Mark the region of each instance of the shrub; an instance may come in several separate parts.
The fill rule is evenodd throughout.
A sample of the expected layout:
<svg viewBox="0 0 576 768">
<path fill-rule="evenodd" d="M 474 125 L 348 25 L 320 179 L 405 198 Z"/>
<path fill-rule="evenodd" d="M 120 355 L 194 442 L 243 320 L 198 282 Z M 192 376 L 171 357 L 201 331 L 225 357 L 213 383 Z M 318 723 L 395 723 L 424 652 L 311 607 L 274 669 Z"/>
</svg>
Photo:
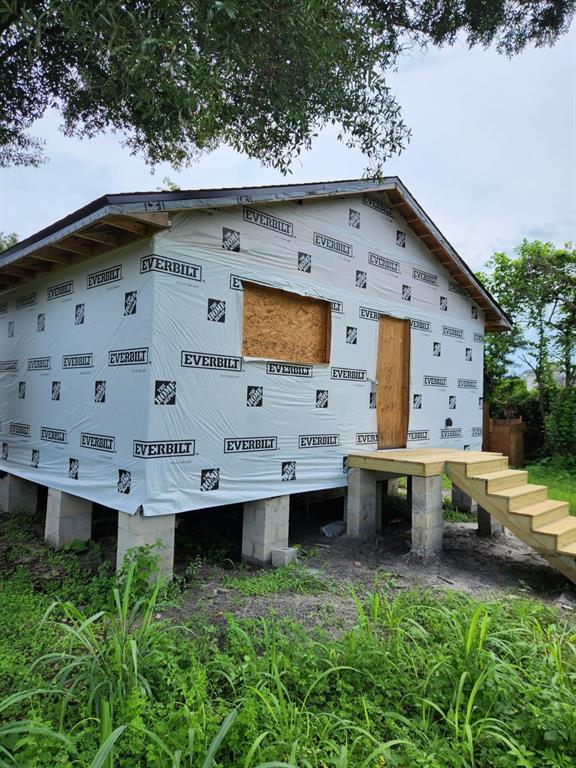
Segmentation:
<svg viewBox="0 0 576 768">
<path fill-rule="evenodd" d="M 546 422 L 547 444 L 552 455 L 561 457 L 566 462 L 576 465 L 576 388 L 571 387 L 562 389 L 556 389 L 551 397 L 550 410 Z"/>
</svg>

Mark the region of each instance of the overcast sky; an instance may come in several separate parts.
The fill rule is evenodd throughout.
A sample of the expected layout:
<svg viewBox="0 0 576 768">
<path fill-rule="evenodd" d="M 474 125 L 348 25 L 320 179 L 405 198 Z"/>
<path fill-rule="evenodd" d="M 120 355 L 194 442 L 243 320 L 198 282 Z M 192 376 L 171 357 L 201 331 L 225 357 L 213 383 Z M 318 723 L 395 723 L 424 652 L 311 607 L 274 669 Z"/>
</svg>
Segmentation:
<svg viewBox="0 0 576 768">
<path fill-rule="evenodd" d="M 398 175 L 465 260 L 476 270 L 496 250 L 511 250 L 523 237 L 549 240 L 559 245 L 576 240 L 576 24 L 553 49 L 531 49 L 510 61 L 492 51 L 468 50 L 462 45 L 402 59 L 397 73 L 390 73 L 389 82 L 403 108 L 404 117 L 414 134 L 405 153 L 387 162 L 386 173 Z M 368 164 L 359 152 L 347 150 L 337 142 L 334 132 L 324 131 L 311 149 L 293 166 L 293 174 L 287 178 L 223 147 L 180 174 L 163 165 L 153 174 L 140 157 L 132 157 L 122 148 L 119 137 L 108 135 L 84 143 L 66 138 L 58 132 L 58 116 L 52 114 L 37 124 L 34 132 L 46 139 L 50 162 L 40 168 L 3 170 L 0 180 L 0 230 L 16 232 L 22 239 L 105 193 L 154 190 L 166 175 L 183 188 L 237 186 L 359 178 Z"/>
</svg>

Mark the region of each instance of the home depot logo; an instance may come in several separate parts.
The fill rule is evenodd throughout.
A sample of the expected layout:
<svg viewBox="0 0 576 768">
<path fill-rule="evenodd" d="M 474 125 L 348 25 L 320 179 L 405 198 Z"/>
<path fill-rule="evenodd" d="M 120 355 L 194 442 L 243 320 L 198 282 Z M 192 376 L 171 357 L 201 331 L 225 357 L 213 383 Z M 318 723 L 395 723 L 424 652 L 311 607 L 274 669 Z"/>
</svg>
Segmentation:
<svg viewBox="0 0 576 768">
<path fill-rule="evenodd" d="M 263 386 L 247 386 L 247 396 L 246 405 L 249 407 L 262 407 L 263 401 Z"/>
<path fill-rule="evenodd" d="M 209 298 L 207 305 L 207 318 L 209 321 L 223 323 L 225 322 L 226 308 L 226 301 L 219 299 Z"/>
<path fill-rule="evenodd" d="M 29 307 L 37 303 L 37 293 L 32 293 L 22 297 L 16 300 L 16 308 L 17 310 Z"/>
<path fill-rule="evenodd" d="M 220 468 L 201 469 L 200 486 L 200 492 L 206 492 L 213 491 L 219 489 L 220 472 Z"/>
<path fill-rule="evenodd" d="M 367 289 L 367 273 L 363 271 L 356 270 L 356 286 L 363 289 Z"/>
<path fill-rule="evenodd" d="M 243 217 L 244 221 L 251 223 L 289 237 L 293 237 L 293 225 L 289 222 L 267 213 L 262 212 L 250 207 L 243 207 Z"/>
<path fill-rule="evenodd" d="M 376 393 L 374 392 L 370 392 L 369 395 L 369 409 L 375 409 L 376 407 Z"/>
<path fill-rule="evenodd" d="M 422 394 L 418 394 L 417 393 L 413 394 L 413 409 L 422 409 L 422 407 L 423 399 Z"/>
<path fill-rule="evenodd" d="M 307 448 L 328 447 L 340 446 L 340 434 L 309 434 L 307 435 L 300 435 L 298 441 L 298 447 L 303 449 Z"/>
<path fill-rule="evenodd" d="M 466 348 L 465 353 L 465 359 L 467 362 L 471 362 L 472 360 L 472 349 L 470 348 Z"/>
<path fill-rule="evenodd" d="M 75 325 L 79 325 L 84 324 L 85 320 L 85 305 L 86 304 L 82 303 L 75 306 Z"/>
<path fill-rule="evenodd" d="M 30 437 L 31 429 L 30 425 L 23 423 L 13 422 L 9 424 L 9 434 L 16 436 L 25 437 Z"/>
<path fill-rule="evenodd" d="M 154 405 L 176 405 L 176 381 L 156 380 L 154 390 Z"/>
<path fill-rule="evenodd" d="M 396 245 L 400 247 L 405 248 L 406 244 L 406 235 L 405 231 L 397 230 L 396 235 Z"/>
<path fill-rule="evenodd" d="M 309 273 L 311 272 L 312 260 L 311 254 L 306 253 L 302 252 L 298 252 L 298 270 Z"/>
<path fill-rule="evenodd" d="M 46 318 L 45 313 L 40 313 L 37 317 L 37 332 L 44 332 L 45 330 L 45 320 Z"/>
<path fill-rule="evenodd" d="M 222 248 L 232 251 L 239 252 L 240 250 L 240 232 L 224 227 L 222 229 Z"/>
<path fill-rule="evenodd" d="M 439 342 L 433 342 L 433 356 L 440 357 L 441 355 L 441 343 Z"/>
<path fill-rule="evenodd" d="M 448 301 L 447 297 L 441 296 L 440 299 L 440 310 L 443 311 L 448 311 Z"/>
<path fill-rule="evenodd" d="M 87 288 L 90 289 L 122 280 L 122 265 L 117 265 L 112 267 L 92 273 L 88 274 L 87 279 Z"/>
<path fill-rule="evenodd" d="M 353 369 L 349 368 L 333 367 L 331 370 L 331 379 L 335 380 L 363 382 L 367 380 L 367 371 L 362 369 Z"/>
<path fill-rule="evenodd" d="M 214 370 L 237 371 L 242 371 L 242 357 L 220 355 L 203 352 L 181 351 L 181 366 L 184 367 Z"/>
<path fill-rule="evenodd" d="M 21 399 L 25 399 L 26 393 L 26 384 L 24 381 L 20 381 L 18 385 L 18 398 Z"/>
<path fill-rule="evenodd" d="M 4 442 L 2 444 L 2 448 L 1 457 L 3 461 L 7 461 L 8 460 L 9 452 L 9 448 L 8 443 Z"/>
<path fill-rule="evenodd" d="M 54 428 L 41 427 L 41 432 L 40 439 L 45 441 L 63 444 L 67 444 L 67 430 Z"/>
<path fill-rule="evenodd" d="M 82 353 L 80 354 L 75 354 L 63 355 L 62 362 L 62 368 L 64 369 L 93 368 L 93 353 Z"/>
<path fill-rule="evenodd" d="M 137 311 L 137 290 L 125 292 L 124 309 L 124 316 L 134 315 Z"/>
<path fill-rule="evenodd" d="M 336 239 L 325 234 L 314 232 L 313 235 L 313 243 L 317 246 L 340 254 L 349 257 L 353 257 L 353 249 L 352 245 Z"/>
<path fill-rule="evenodd" d="M 138 365 L 144 365 L 148 363 L 149 347 L 137 348 L 114 350 L 109 351 L 108 356 L 108 365 L 111 366 Z"/>
<path fill-rule="evenodd" d="M 442 325 L 442 335 L 453 338 L 463 338 L 464 334 L 463 329 Z"/>
<path fill-rule="evenodd" d="M 95 385 L 94 402 L 99 403 L 104 403 L 106 399 L 106 380 L 99 380 L 94 383 Z"/>
<path fill-rule="evenodd" d="M 52 401 L 60 401 L 61 391 L 61 381 L 53 381 L 51 387 L 51 397 Z"/>
<path fill-rule="evenodd" d="M 74 291 L 74 285 L 73 281 L 68 281 L 63 283 L 49 287 L 47 290 L 47 299 L 48 301 L 60 298 L 72 294 Z"/>
<path fill-rule="evenodd" d="M 282 462 L 281 471 L 281 479 L 283 482 L 292 481 L 296 481 L 296 461 L 293 460 L 289 461 Z"/>
<path fill-rule="evenodd" d="M 396 260 L 385 257 L 369 251 L 368 256 L 368 263 L 372 265 L 396 274 L 400 274 L 400 263 Z"/>
<path fill-rule="evenodd" d="M 461 437 L 462 435 L 462 428 L 442 428 L 441 431 L 441 439 L 447 439 Z"/>
<path fill-rule="evenodd" d="M 376 432 L 367 432 L 363 433 L 356 433 L 356 445 L 373 445 L 377 444 L 378 440 L 378 436 Z"/>
<path fill-rule="evenodd" d="M 131 489 L 131 472 L 125 469 L 118 469 L 118 475 L 117 492 L 124 494 L 129 494 Z"/>
<path fill-rule="evenodd" d="M 356 327 L 347 326 L 346 331 L 346 336 L 345 340 L 347 344 L 357 344 L 358 336 L 358 331 Z"/>
<path fill-rule="evenodd" d="M 316 408 L 320 408 L 324 409 L 328 408 L 329 396 L 329 390 L 316 390 Z"/>
<path fill-rule="evenodd" d="M 172 458 L 195 455 L 195 440 L 189 439 L 183 439 L 171 441 L 167 440 L 157 441 L 133 441 L 133 456 L 136 458 L 150 459 L 155 458 Z"/>
<path fill-rule="evenodd" d="M 374 196 L 367 194 L 362 194 L 362 204 L 375 210 L 391 218 L 393 217 L 392 208 L 380 199 Z"/>
<path fill-rule="evenodd" d="M 361 216 L 359 211 L 349 208 L 349 226 L 356 229 L 360 229 L 360 224 Z"/>
<path fill-rule="evenodd" d="M 456 408 L 456 396 L 454 395 L 450 395 L 449 398 L 449 404 L 448 406 L 449 410 L 455 410 Z"/>
<path fill-rule="evenodd" d="M 224 439 L 224 453 L 234 453 L 253 452 L 277 450 L 277 436 L 266 436 L 264 437 L 232 437 Z"/>
<path fill-rule="evenodd" d="M 471 308 L 471 315 L 472 319 L 478 319 L 478 308 L 476 305 L 472 305 Z"/>
<path fill-rule="evenodd" d="M 424 386 L 445 387 L 447 384 L 447 377 L 434 376 L 424 375 L 423 380 Z"/>
<path fill-rule="evenodd" d="M 82 432 L 80 436 L 80 447 L 88 449 L 111 453 L 115 452 L 115 437 L 113 436 Z"/>
<path fill-rule="evenodd" d="M 181 278 L 196 281 L 201 281 L 202 277 L 202 268 L 195 264 L 191 263 L 159 256 L 152 254 L 141 258 L 140 265 L 140 273 L 145 274 L 151 272 L 159 272 L 172 275 Z"/>
<path fill-rule="evenodd" d="M 405 301 L 411 301 L 411 286 L 404 284 L 402 287 L 401 298 Z"/>
<path fill-rule="evenodd" d="M 299 365 L 283 363 L 268 362 L 266 366 L 266 373 L 271 375 L 284 376 L 290 376 L 302 378 L 311 378 L 313 371 L 313 365 Z"/>
<path fill-rule="evenodd" d="M 69 466 L 68 475 L 69 479 L 75 480 L 79 480 L 79 460 L 76 458 L 69 458 Z"/>
<path fill-rule="evenodd" d="M 434 274 L 415 267 L 413 267 L 412 271 L 412 275 L 413 279 L 418 280 L 425 283 L 429 285 L 438 286 L 438 276 Z"/>
<path fill-rule="evenodd" d="M 429 430 L 409 430 L 407 433 L 407 438 L 409 441 L 428 440 L 429 438 Z"/>
<path fill-rule="evenodd" d="M 39 468 L 40 454 L 39 450 L 36 449 L 32 449 L 31 462 L 31 467 L 34 468 Z"/>
<path fill-rule="evenodd" d="M 459 378 L 457 381 L 458 388 L 473 389 L 477 389 L 477 380 Z"/>
<path fill-rule="evenodd" d="M 29 358 L 27 362 L 27 367 L 28 371 L 47 370 L 51 370 L 51 357 L 43 357 L 39 358 Z"/>
</svg>

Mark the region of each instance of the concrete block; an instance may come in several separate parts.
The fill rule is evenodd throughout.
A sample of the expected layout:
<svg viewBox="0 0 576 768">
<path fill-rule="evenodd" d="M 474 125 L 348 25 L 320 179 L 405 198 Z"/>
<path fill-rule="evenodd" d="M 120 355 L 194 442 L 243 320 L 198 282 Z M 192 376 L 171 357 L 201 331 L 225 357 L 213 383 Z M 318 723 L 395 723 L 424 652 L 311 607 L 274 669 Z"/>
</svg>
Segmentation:
<svg viewBox="0 0 576 768">
<path fill-rule="evenodd" d="M 170 579 L 173 574 L 175 526 L 176 515 L 144 516 L 139 514 L 131 515 L 118 511 L 117 570 L 121 568 L 128 550 L 138 547 L 158 545 L 156 552 L 160 556 L 159 569 L 161 574 Z"/>
<path fill-rule="evenodd" d="M 48 488 L 45 528 L 45 538 L 46 542 L 57 548 L 61 547 L 74 540 L 87 540 L 91 538 L 92 511 L 92 502 L 83 498 L 54 489 Z"/>
<path fill-rule="evenodd" d="M 297 561 L 298 555 L 298 549 L 293 547 L 285 547 L 281 548 L 276 548 L 271 550 L 271 560 L 273 568 L 278 568 Z"/>
<path fill-rule="evenodd" d="M 442 549 L 443 522 L 442 503 L 442 476 L 422 477 L 413 476 L 411 485 L 412 515 L 412 551 L 416 556 L 428 557 L 438 555 Z"/>
<path fill-rule="evenodd" d="M 36 513 L 38 500 L 38 485 L 33 482 L 12 474 L 6 474 L 0 481 L 0 504 L 2 509 L 10 514 L 20 514 L 33 515 Z"/>
<path fill-rule="evenodd" d="M 259 565 L 271 562 L 273 549 L 282 549 L 288 547 L 290 497 L 286 495 L 244 503 L 242 542 L 242 558 L 247 561 Z"/>
<path fill-rule="evenodd" d="M 478 504 L 466 493 L 453 484 L 452 491 L 452 505 L 456 507 L 463 512 L 469 514 L 476 514 L 478 510 Z"/>
<path fill-rule="evenodd" d="M 478 505 L 478 535 L 489 538 L 500 537 L 504 536 L 504 526 L 482 507 Z"/>
<path fill-rule="evenodd" d="M 363 538 L 375 535 L 377 526 L 376 521 L 379 493 L 378 494 L 376 473 L 358 468 L 350 468 L 348 475 L 348 490 L 346 500 L 347 511 L 346 518 L 348 536 L 352 538 Z"/>
</svg>

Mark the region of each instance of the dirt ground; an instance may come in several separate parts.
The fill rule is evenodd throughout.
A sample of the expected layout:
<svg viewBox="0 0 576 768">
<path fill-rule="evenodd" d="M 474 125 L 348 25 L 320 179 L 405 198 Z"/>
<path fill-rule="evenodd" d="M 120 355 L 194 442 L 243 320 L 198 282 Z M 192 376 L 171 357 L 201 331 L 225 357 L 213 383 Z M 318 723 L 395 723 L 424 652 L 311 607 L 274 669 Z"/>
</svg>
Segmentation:
<svg viewBox="0 0 576 768">
<path fill-rule="evenodd" d="M 379 585 L 391 591 L 415 588 L 462 591 L 480 598 L 512 596 L 527 596 L 557 605 L 576 614 L 576 588 L 525 545 L 508 532 L 502 538 L 486 539 L 478 536 L 476 523 L 444 523 L 444 550 L 441 557 L 423 561 L 410 556 L 410 528 L 407 520 L 397 520 L 385 526 L 381 536 L 369 541 L 351 540 L 345 534 L 330 542 L 320 531 L 319 520 L 308 520 L 291 531 L 291 546 L 299 545 L 307 555 L 300 562 L 309 572 L 331 584 L 333 589 L 323 594 L 296 594 L 287 592 L 247 596 L 225 586 L 229 571 L 217 566 L 203 566 L 198 575 L 198 587 L 184 594 L 179 616 L 183 619 L 200 611 L 205 612 L 210 621 L 218 624 L 228 612 L 241 618 L 254 618 L 272 614 L 297 620 L 307 626 L 320 626 L 345 629 L 353 624 L 356 618 L 355 603 L 350 593 L 351 587 L 359 594 L 364 594 Z"/>
</svg>

